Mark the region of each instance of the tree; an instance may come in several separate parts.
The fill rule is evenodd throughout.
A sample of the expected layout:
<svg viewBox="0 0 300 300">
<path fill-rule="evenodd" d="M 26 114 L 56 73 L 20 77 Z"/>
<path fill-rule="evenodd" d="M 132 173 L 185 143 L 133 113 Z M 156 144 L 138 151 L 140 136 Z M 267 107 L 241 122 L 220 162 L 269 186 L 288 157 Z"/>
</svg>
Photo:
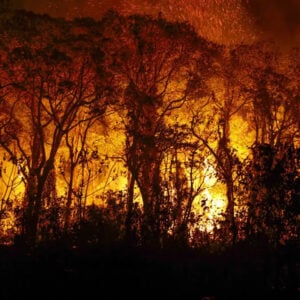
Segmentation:
<svg viewBox="0 0 300 300">
<path fill-rule="evenodd" d="M 205 170 L 204 172 L 205 158 L 208 151 L 199 143 L 195 139 L 191 134 L 189 126 L 178 122 L 169 126 L 165 132 L 165 136 L 166 140 L 170 141 L 165 151 L 162 170 L 161 169 L 164 214 L 163 215 L 165 228 L 166 240 L 170 240 L 182 246 L 188 244 L 193 227 L 200 226 L 194 210 L 194 200 L 201 195 L 205 188 Z"/>
<path fill-rule="evenodd" d="M 253 116 L 256 132 L 255 142 L 261 144 L 267 143 L 271 145 L 278 145 L 281 143 L 292 143 L 296 134 L 299 130 L 297 122 L 294 116 L 294 111 L 297 110 L 298 102 L 298 93 L 295 91 L 289 78 L 283 74 L 278 73 L 270 67 L 260 71 L 256 71 L 255 80 L 256 85 L 254 98 L 252 103 L 253 107 Z"/>
<path fill-rule="evenodd" d="M 160 168 L 163 157 L 163 150 L 168 142 L 164 140 L 165 118 L 173 110 L 180 108 L 188 98 L 200 88 L 202 81 L 197 82 L 193 75 L 193 66 L 198 58 L 202 58 L 202 53 L 208 51 L 209 45 L 203 40 L 198 38 L 192 29 L 186 24 L 170 23 L 161 18 L 155 20 L 150 17 L 133 16 L 126 18 L 110 13 L 103 19 L 107 30 L 103 35 L 108 37 L 108 52 L 112 60 L 110 66 L 120 83 L 119 87 L 123 93 L 121 101 L 127 112 L 127 120 L 125 125 L 126 139 L 126 157 L 128 168 L 142 195 L 144 210 L 144 219 L 143 234 L 144 242 L 158 245 L 160 234 L 159 216 L 162 197 Z M 130 196 L 128 208 L 132 207 L 132 191 Z M 115 25 L 109 27 L 108 22 Z M 131 190 L 134 183 L 130 182 Z"/>
<path fill-rule="evenodd" d="M 297 65 L 297 56 L 295 51 L 289 55 L 281 52 L 271 43 L 263 42 L 248 46 L 240 46 L 236 57 L 237 63 L 242 65 L 247 72 L 245 76 L 247 83 L 245 89 L 249 97 L 246 107 L 247 111 L 244 115 L 250 126 L 254 131 L 254 142 L 260 144 L 267 143 L 273 145 L 288 142 L 292 142 L 297 134 L 297 115 L 299 103 L 298 95 L 299 91 L 297 85 L 298 76 Z"/>
<path fill-rule="evenodd" d="M 296 240 L 298 235 L 297 216 L 299 213 L 299 205 L 296 200 L 299 195 L 299 183 L 298 177 L 299 161 L 298 152 L 300 151 L 291 144 L 286 144 L 278 147 L 267 144 L 257 144 L 252 148 L 253 157 L 247 169 L 247 177 L 245 190 L 248 194 L 250 198 L 247 229 L 247 236 L 253 238 L 257 237 L 265 239 L 268 243 L 274 247 L 280 245 L 284 245 L 291 240 Z"/>
<path fill-rule="evenodd" d="M 71 219 L 72 206 L 77 205 L 77 212 L 78 218 L 76 218 L 78 222 L 83 218 L 87 202 L 88 195 L 97 193 L 97 189 L 93 190 L 90 189 L 90 185 L 97 180 L 104 170 L 102 170 L 105 163 L 105 159 L 100 157 L 100 154 L 96 145 L 91 142 L 93 139 L 90 134 L 93 130 L 97 130 L 97 124 L 98 118 L 95 118 L 80 124 L 65 135 L 63 144 L 60 153 L 59 172 L 67 186 L 64 222 L 64 232 L 67 233 L 68 231 Z"/>
<path fill-rule="evenodd" d="M 89 53 L 80 52 L 78 48 L 70 49 L 54 44 L 33 44 L 30 48 L 27 44 L 16 47 L 9 52 L 7 60 L 2 62 L 8 81 L 12 83 L 5 89 L 2 102 L 6 109 L 6 117 L 2 125 L 2 132 L 0 142 L 1 147 L 9 154 L 14 163 L 18 165 L 23 177 L 26 189 L 26 196 L 24 202 L 24 212 L 23 233 L 25 240 L 31 244 L 36 241 L 40 214 L 43 204 L 43 193 L 49 176 L 54 168 L 56 155 L 64 136 L 79 124 L 87 122 L 96 116 L 99 116 L 98 112 L 103 94 L 102 86 L 99 82 L 97 73 L 91 59 Z M 80 110 L 83 116 L 81 120 L 76 117 Z"/>
<path fill-rule="evenodd" d="M 233 49 L 223 48 L 216 57 L 216 61 L 212 71 L 210 86 L 211 94 L 208 105 L 208 112 L 199 110 L 195 110 L 191 123 L 191 129 L 192 133 L 206 148 L 215 161 L 217 177 L 225 184 L 227 205 L 225 214 L 226 220 L 225 224 L 230 230 L 231 240 L 234 244 L 237 238 L 237 229 L 235 203 L 236 199 L 235 190 L 235 186 L 238 179 L 238 171 L 241 164 L 236 150 L 232 144 L 231 139 L 232 135 L 231 128 L 233 119 L 237 114 L 241 113 L 249 101 L 250 97 L 246 87 L 249 82 L 246 78 L 245 74 L 247 70 L 243 64 L 238 60 L 240 49 L 238 48 Z"/>
<path fill-rule="evenodd" d="M 268 241 L 281 239 L 277 230 L 282 231 L 284 226 L 279 228 L 285 220 L 284 211 L 292 203 L 281 191 L 287 188 L 286 183 L 291 180 L 289 187 L 293 190 L 294 171 L 292 164 L 296 165 L 294 149 L 297 144 L 297 138 L 299 127 L 297 116 L 299 103 L 299 90 L 297 86 L 297 59 L 294 53 L 288 62 L 286 55 L 278 51 L 271 43 L 259 43 L 252 46 L 240 46 L 237 58 L 247 72 L 245 89 L 249 99 L 245 107 L 247 112 L 243 114 L 253 132 L 253 142 L 250 155 L 244 163 L 244 175 L 247 179 L 242 181 L 240 189 L 244 194 L 248 208 L 245 216 L 246 228 L 246 235 L 258 235 L 267 236 Z M 268 227 L 274 226 L 274 231 Z M 272 185 L 277 181 L 276 187 Z M 293 193 L 289 190 L 288 194 Z M 276 228 L 275 224 L 280 225 Z M 246 186 L 242 185 L 246 182 Z"/>
</svg>

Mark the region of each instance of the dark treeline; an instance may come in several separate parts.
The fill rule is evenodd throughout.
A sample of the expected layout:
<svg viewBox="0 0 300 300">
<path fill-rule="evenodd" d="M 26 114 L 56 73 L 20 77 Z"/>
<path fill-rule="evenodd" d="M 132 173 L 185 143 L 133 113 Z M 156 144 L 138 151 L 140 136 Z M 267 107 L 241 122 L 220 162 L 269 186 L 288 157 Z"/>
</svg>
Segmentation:
<svg viewBox="0 0 300 300">
<path fill-rule="evenodd" d="M 142 268 L 146 274 L 138 283 L 142 286 L 156 276 L 153 293 L 164 286 L 158 279 L 167 278 L 165 287 L 174 280 L 182 294 L 191 297 L 221 291 L 224 295 L 239 283 L 245 290 L 295 291 L 299 288 L 300 144 L 300 52 L 297 48 L 281 53 L 269 40 L 249 45 L 238 45 L 230 48 L 210 42 L 197 35 L 188 23 L 171 23 L 160 16 L 156 18 L 143 15 L 124 16 L 109 10 L 99 22 L 88 18 L 69 21 L 23 11 L 2 9 L 0 23 L 0 137 L 1 159 L 0 239 L 3 246 L 1 267 L 8 275 L 3 279 L 6 283 L 17 274 L 19 284 L 26 289 L 20 282 L 23 275 L 36 282 L 39 271 L 54 274 L 66 282 L 65 289 L 71 288 L 72 282 L 86 286 L 100 276 L 104 287 L 109 280 L 124 280 L 112 276 L 113 272 L 128 272 L 128 277 L 135 281 Z M 208 176 L 215 178 L 223 187 L 226 204 L 223 212 L 216 217 L 208 231 L 206 213 L 211 210 L 209 197 L 204 195 Z M 97 186 L 109 181 L 116 181 L 122 174 L 110 174 L 108 167 L 117 157 L 126 181 L 126 189 L 115 187 L 98 191 Z M 111 135 L 120 146 L 117 152 L 109 154 Z M 31 274 L 20 270 L 36 264 Z M 235 128 L 244 126 L 246 129 L 240 137 Z M 79 276 L 89 270 L 93 272 L 84 279 Z M 129 294 L 128 278 L 122 285 Z M 123 265 L 129 262 L 134 268 L 130 271 Z M 176 295 L 176 287 L 165 290 Z M 7 298 L 11 291 L 7 289 L 2 293 Z M 98 202 L 89 200 L 96 194 Z M 207 165 L 215 171 L 209 174 Z M 246 150 L 247 155 L 242 155 L 240 149 Z M 100 274 L 101 267 L 107 274 Z"/>
</svg>

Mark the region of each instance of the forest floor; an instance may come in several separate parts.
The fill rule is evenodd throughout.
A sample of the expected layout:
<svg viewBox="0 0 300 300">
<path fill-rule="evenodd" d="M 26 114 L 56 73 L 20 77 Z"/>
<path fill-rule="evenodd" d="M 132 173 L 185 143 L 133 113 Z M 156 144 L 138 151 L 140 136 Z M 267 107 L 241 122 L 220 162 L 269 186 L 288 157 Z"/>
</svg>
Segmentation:
<svg viewBox="0 0 300 300">
<path fill-rule="evenodd" d="M 154 250 L 137 248 L 128 248 L 123 246 L 70 248 L 55 244 L 42 246 L 29 250 L 21 249 L 14 246 L 1 246 L 0 251 L 0 299 L 78 299 L 135 299 L 185 299 L 189 300 L 253 299 L 300 299 L 299 265 L 290 254 L 286 256 L 279 254 L 275 256 L 260 250 L 239 249 L 217 253 L 208 253 L 203 250 L 185 249 Z"/>
</svg>

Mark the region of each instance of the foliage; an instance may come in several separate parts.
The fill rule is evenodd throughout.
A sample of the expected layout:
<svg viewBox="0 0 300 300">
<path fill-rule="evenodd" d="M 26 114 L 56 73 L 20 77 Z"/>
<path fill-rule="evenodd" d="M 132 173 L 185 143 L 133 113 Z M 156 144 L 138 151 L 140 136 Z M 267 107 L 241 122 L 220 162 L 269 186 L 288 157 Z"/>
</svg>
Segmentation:
<svg viewBox="0 0 300 300">
<path fill-rule="evenodd" d="M 168 247 L 190 247 L 222 251 L 241 242 L 264 243 L 273 248 L 285 247 L 299 238 L 299 68 L 299 49 L 293 50 L 288 58 L 264 42 L 250 45 L 220 46 L 199 36 L 189 24 L 169 21 L 160 15 L 156 18 L 144 15 L 123 16 L 113 11 L 107 12 L 100 21 L 89 19 L 62 20 L 22 11 L 5 11 L 0 21 L 0 148 L 4 155 L 1 164 L 0 238 L 2 243 L 11 243 L 14 235 L 32 246 L 37 243 L 67 239 L 75 246 L 97 245 L 101 247 L 123 242 L 132 245 L 161 248 Z M 224 206 L 215 213 L 213 203 L 219 196 L 214 190 L 222 189 Z M 237 136 L 236 127 L 248 128 L 243 133 L 252 144 L 250 150 L 245 136 Z"/>
<path fill-rule="evenodd" d="M 248 192 L 249 201 L 248 222 L 247 238 L 255 238 L 256 235 L 264 239 L 273 246 L 284 245 L 289 241 L 298 239 L 299 226 L 298 222 L 299 208 L 299 179 L 298 175 L 299 165 L 299 150 L 290 145 L 283 145 L 276 147 L 266 144 L 258 144 L 253 147 L 253 159 L 248 166 L 246 186 L 244 190 Z"/>
</svg>

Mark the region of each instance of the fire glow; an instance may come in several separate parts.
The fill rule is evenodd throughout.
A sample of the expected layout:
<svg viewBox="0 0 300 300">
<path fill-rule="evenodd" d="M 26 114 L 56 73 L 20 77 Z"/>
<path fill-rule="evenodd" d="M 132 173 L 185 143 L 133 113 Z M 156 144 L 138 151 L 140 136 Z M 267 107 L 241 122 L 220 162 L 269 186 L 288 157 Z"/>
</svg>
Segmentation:
<svg viewBox="0 0 300 300">
<path fill-rule="evenodd" d="M 255 42 L 257 37 L 250 37 L 247 26 L 241 21 L 247 10 L 240 1 L 213 1 L 192 1 L 175 5 L 169 1 L 162 2 L 163 12 L 150 0 L 144 4 L 124 2 L 117 11 L 101 12 L 101 20 L 85 19 L 58 19 L 10 10 L 4 12 L 13 29 L 9 33 L 2 31 L 0 100 L 1 110 L 0 128 L 2 201 L 1 206 L 1 229 L 4 235 L 23 234 L 25 239 L 40 240 L 49 236 L 56 230 L 67 233 L 73 225 L 78 227 L 98 209 L 103 209 L 112 223 L 118 221 L 121 236 L 133 234 L 138 239 L 163 245 L 173 238 L 182 242 L 191 241 L 192 229 L 211 235 L 224 230 L 233 243 L 251 233 L 250 224 L 258 232 L 257 217 L 265 218 L 264 227 L 269 221 L 263 202 L 274 193 L 265 176 L 280 178 L 285 199 L 270 199 L 277 205 L 292 204 L 295 191 L 285 191 L 297 178 L 296 148 L 299 144 L 299 53 L 294 50 L 283 52 L 270 42 Z M 232 33 L 231 26 L 249 43 L 228 40 Z M 41 28 L 52 28 L 47 35 L 42 35 Z M 144 15 L 130 15 L 143 9 Z M 20 27 L 28 29 L 20 36 Z M 50 213 L 53 224 L 48 221 Z M 94 2 L 90 0 L 88 10 Z M 274 216 L 275 220 L 283 209 Z M 78 2 L 76 12 L 82 3 Z M 284 228 L 293 228 L 288 224 Z"/>
</svg>

